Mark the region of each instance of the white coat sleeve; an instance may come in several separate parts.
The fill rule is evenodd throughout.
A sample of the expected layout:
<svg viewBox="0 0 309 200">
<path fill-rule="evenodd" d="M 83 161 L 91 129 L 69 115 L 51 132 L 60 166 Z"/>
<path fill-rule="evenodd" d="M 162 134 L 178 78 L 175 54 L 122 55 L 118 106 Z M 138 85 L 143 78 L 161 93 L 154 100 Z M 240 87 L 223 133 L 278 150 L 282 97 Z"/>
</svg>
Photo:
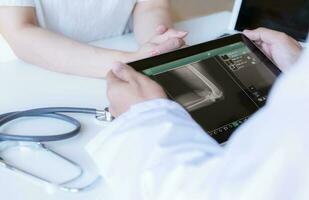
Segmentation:
<svg viewBox="0 0 309 200">
<path fill-rule="evenodd" d="M 145 199 L 149 200 L 154 199 L 170 200 L 169 187 L 175 187 L 182 191 L 182 187 L 190 187 L 190 183 L 168 178 L 174 176 L 181 177 L 185 180 L 189 176 L 195 165 L 200 165 L 201 160 L 205 162 L 221 152 L 221 147 L 212 138 L 208 136 L 182 107 L 172 101 L 166 100 L 153 100 L 133 106 L 130 111 L 126 113 L 116 120 L 108 127 L 88 145 L 88 150 L 98 166 L 114 195 L 115 199 L 122 199 L 131 200 Z M 187 171 L 183 171 L 182 166 L 186 163 L 193 167 Z"/>
</svg>

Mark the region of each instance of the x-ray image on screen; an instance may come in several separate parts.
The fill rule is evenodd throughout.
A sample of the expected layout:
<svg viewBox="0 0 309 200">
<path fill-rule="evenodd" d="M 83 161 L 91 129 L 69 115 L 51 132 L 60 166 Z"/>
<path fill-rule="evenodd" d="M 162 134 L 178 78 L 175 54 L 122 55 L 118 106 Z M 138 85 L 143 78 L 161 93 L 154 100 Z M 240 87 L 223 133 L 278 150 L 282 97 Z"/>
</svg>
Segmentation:
<svg viewBox="0 0 309 200">
<path fill-rule="evenodd" d="M 244 42 L 236 42 L 220 47 L 211 49 L 192 55 L 183 57 L 159 64 L 144 62 L 143 66 L 142 72 L 161 85 L 170 100 L 176 101 L 184 107 L 198 124 L 220 143 L 225 142 L 230 136 L 232 131 L 247 120 L 251 114 L 255 112 L 265 104 L 270 87 L 276 78 L 274 72 L 265 65 L 263 60 L 259 56 L 256 51 L 252 51 Z M 151 66 L 143 68 L 145 64 Z"/>
<path fill-rule="evenodd" d="M 179 103 L 184 106 L 187 110 L 192 111 L 202 107 L 208 106 L 219 100 L 223 99 L 223 91 L 220 90 L 214 81 L 206 71 L 204 67 L 198 63 L 193 63 L 184 66 L 167 71 L 163 73 L 158 74 L 154 77 L 165 89 L 169 96 Z"/>
</svg>

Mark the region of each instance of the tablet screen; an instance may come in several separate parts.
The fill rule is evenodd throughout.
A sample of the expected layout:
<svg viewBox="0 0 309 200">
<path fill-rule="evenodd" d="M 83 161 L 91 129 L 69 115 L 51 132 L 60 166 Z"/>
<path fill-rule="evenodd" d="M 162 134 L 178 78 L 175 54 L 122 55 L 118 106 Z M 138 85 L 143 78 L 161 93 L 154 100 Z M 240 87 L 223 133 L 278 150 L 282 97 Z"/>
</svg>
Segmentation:
<svg viewBox="0 0 309 200">
<path fill-rule="evenodd" d="M 251 115 L 264 105 L 269 91 L 277 76 L 257 55 L 254 49 L 252 51 L 242 40 L 234 43 L 202 52 L 186 57 L 168 62 L 142 70 L 142 72 L 150 77 L 161 85 L 171 99 L 181 104 L 204 129 L 220 143 L 225 142 L 234 130 L 244 122 Z"/>
</svg>

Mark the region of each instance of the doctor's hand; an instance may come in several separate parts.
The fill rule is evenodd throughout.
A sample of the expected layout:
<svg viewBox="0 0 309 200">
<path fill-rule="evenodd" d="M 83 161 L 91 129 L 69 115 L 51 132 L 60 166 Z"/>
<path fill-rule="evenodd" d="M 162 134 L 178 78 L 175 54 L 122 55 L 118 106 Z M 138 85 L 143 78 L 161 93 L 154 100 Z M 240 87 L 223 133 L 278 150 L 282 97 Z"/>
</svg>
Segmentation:
<svg viewBox="0 0 309 200">
<path fill-rule="evenodd" d="M 256 43 L 276 64 L 282 71 L 286 70 L 294 64 L 300 56 L 302 48 L 298 42 L 289 36 L 284 33 L 264 28 L 259 28 L 254 30 L 246 30 L 243 32 L 248 38 Z"/>
<path fill-rule="evenodd" d="M 129 110 L 131 106 L 148 100 L 163 98 L 167 98 L 166 94 L 160 85 L 146 76 L 142 74 L 137 72 L 132 68 L 127 65 L 120 63 L 115 63 L 111 70 L 107 76 L 107 94 L 110 104 L 109 108 L 111 113 L 114 117 L 117 117 Z"/>
<path fill-rule="evenodd" d="M 184 31 L 180 31 L 170 28 L 165 27 L 167 26 L 161 25 L 159 26 L 158 26 L 156 31 L 156 35 L 152 38 L 146 43 L 142 45 L 141 46 L 140 48 L 136 53 L 137 58 L 135 59 L 140 59 L 149 57 L 154 56 L 176 50 L 184 46 L 185 44 L 184 38 L 188 35 L 188 32 Z"/>
</svg>

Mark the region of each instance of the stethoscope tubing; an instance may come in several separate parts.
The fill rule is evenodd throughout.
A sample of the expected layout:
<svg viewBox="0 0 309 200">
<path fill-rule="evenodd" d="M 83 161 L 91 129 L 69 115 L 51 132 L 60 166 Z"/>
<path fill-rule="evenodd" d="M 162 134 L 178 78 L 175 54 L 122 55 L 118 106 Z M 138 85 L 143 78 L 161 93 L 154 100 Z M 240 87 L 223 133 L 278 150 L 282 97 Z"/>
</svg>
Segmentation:
<svg viewBox="0 0 309 200">
<path fill-rule="evenodd" d="M 20 118 L 29 117 L 44 117 L 56 119 L 61 120 L 73 125 L 74 127 L 73 129 L 65 133 L 54 135 L 38 135 L 14 134 L 9 134 L 0 132 L 0 141 L 9 141 L 40 142 L 49 142 L 63 140 L 71 138 L 77 135 L 80 131 L 81 127 L 81 123 L 77 120 L 72 117 L 60 113 L 75 113 L 88 114 L 92 114 L 97 115 L 98 110 L 91 108 L 85 108 L 63 107 L 51 107 L 49 108 L 41 108 L 28 110 L 24 111 L 12 112 L 0 115 L 0 128 L 6 124 Z"/>
</svg>

